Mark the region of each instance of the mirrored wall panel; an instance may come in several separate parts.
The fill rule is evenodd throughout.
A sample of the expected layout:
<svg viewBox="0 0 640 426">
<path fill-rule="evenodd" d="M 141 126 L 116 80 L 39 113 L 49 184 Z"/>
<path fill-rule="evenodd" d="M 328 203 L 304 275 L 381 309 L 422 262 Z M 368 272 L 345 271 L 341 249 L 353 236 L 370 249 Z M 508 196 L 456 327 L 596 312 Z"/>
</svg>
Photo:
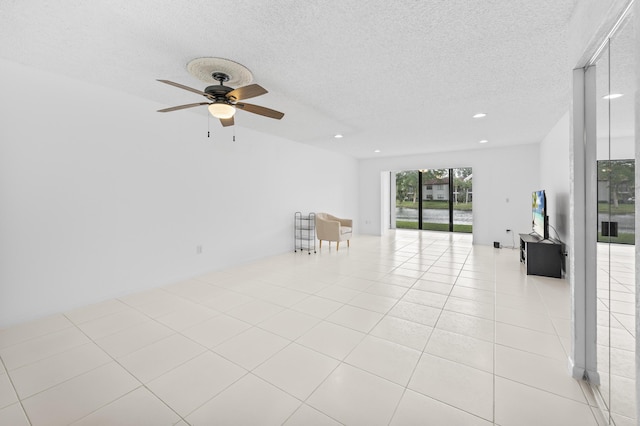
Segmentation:
<svg viewBox="0 0 640 426">
<path fill-rule="evenodd" d="M 635 92 L 634 75 L 634 31 L 632 18 L 628 17 L 610 40 L 596 64 L 597 158 L 597 207 L 598 229 L 597 248 L 597 367 L 601 385 L 595 387 L 609 424 L 619 425 L 636 424 L 635 357 L 635 199 L 635 170 L 634 97 Z"/>
</svg>

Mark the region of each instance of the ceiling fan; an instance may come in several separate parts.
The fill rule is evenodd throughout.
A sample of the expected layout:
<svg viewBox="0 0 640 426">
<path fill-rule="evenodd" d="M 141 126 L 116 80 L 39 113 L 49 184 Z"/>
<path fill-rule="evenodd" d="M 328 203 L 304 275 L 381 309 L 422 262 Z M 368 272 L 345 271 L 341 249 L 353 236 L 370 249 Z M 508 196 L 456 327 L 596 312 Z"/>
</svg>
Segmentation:
<svg viewBox="0 0 640 426">
<path fill-rule="evenodd" d="M 208 105 L 209 112 L 215 117 L 220 119 L 222 126 L 230 126 L 234 125 L 234 115 L 237 109 L 239 109 L 256 114 L 275 119 L 281 119 L 284 115 L 284 113 L 264 107 L 252 104 L 245 103 L 241 101 L 268 93 L 269 92 L 258 84 L 252 84 L 234 89 L 230 87 L 224 86 L 224 82 L 228 81 L 230 77 L 226 73 L 220 72 L 213 72 L 212 77 L 220 84 L 208 86 L 202 91 L 177 83 L 166 80 L 157 80 L 157 81 L 199 94 L 206 98 L 207 102 L 194 103 L 166 108 L 157 111 L 160 112 L 168 112 L 205 105 Z"/>
</svg>

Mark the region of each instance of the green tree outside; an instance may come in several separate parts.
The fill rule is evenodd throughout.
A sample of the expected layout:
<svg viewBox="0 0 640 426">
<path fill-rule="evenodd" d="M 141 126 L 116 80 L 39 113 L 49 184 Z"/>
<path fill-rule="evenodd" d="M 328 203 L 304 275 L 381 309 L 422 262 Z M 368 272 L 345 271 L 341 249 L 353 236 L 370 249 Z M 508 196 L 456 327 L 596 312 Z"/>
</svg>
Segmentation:
<svg viewBox="0 0 640 426">
<path fill-rule="evenodd" d="M 609 202 L 614 208 L 618 208 L 621 202 L 628 202 L 635 192 L 635 160 L 603 160 L 598 162 L 598 182 L 604 181 L 608 182 L 609 192 Z"/>
<path fill-rule="evenodd" d="M 402 171 L 396 173 L 396 202 L 397 204 L 408 201 L 412 203 L 417 203 L 418 189 L 418 171 Z"/>
</svg>

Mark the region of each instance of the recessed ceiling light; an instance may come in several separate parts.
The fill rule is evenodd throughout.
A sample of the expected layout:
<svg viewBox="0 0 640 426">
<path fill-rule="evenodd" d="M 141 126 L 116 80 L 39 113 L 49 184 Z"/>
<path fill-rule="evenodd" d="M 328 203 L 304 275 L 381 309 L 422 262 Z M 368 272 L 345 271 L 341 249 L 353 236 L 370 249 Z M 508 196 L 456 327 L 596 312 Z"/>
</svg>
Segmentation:
<svg viewBox="0 0 640 426">
<path fill-rule="evenodd" d="M 613 93 L 608 95 L 603 96 L 603 99 L 615 99 L 619 98 L 623 96 L 623 94 L 617 93 Z"/>
<path fill-rule="evenodd" d="M 338 139 L 343 138 L 343 135 L 341 134 L 336 134 L 335 133 L 334 138 Z"/>
<path fill-rule="evenodd" d="M 481 118 L 486 117 L 487 114 L 485 113 L 478 113 L 474 115 L 473 114 L 473 118 Z"/>
<path fill-rule="evenodd" d="M 378 149 L 374 150 L 374 153 L 378 153 L 382 152 Z"/>
<path fill-rule="evenodd" d="M 484 139 L 482 140 L 480 140 L 479 143 L 482 144 L 488 143 L 488 140 Z"/>
</svg>

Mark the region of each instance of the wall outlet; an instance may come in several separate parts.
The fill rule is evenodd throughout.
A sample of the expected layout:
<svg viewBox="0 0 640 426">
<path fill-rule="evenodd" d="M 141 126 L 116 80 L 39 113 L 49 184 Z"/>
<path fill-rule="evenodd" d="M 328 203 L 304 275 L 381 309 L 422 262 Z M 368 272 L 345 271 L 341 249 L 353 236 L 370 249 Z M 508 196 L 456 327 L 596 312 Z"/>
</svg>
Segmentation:
<svg viewBox="0 0 640 426">
<path fill-rule="evenodd" d="M 202 245 L 197 245 L 196 248 L 196 254 L 202 254 L 203 250 L 203 249 Z"/>
</svg>

